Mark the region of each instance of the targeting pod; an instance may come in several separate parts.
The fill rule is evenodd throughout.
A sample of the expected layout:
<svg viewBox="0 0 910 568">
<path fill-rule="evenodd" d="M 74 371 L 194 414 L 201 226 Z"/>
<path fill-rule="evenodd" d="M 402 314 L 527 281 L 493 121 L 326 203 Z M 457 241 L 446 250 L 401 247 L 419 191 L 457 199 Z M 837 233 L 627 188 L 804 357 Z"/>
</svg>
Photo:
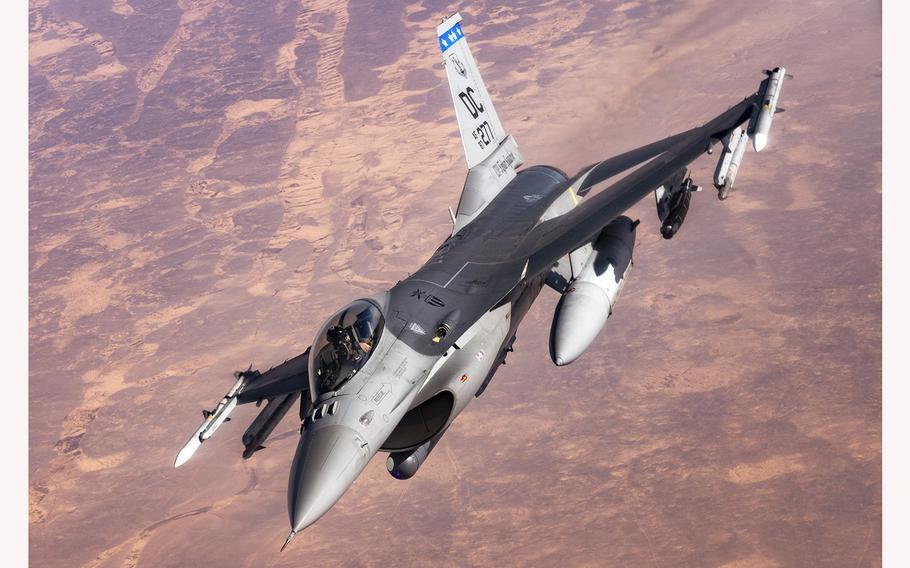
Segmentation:
<svg viewBox="0 0 910 568">
<path fill-rule="evenodd" d="M 447 428 L 441 431 L 415 449 L 409 451 L 397 452 L 392 452 L 387 459 L 386 464 L 388 472 L 397 479 L 404 480 L 409 479 L 415 475 L 417 471 L 426 460 L 430 453 L 442 437 Z"/>
<path fill-rule="evenodd" d="M 244 446 L 243 459 L 249 459 L 256 452 L 264 448 L 263 444 L 300 396 L 301 392 L 293 392 L 288 394 L 267 399 L 266 406 L 260 413 L 243 434 L 242 439 Z"/>
</svg>

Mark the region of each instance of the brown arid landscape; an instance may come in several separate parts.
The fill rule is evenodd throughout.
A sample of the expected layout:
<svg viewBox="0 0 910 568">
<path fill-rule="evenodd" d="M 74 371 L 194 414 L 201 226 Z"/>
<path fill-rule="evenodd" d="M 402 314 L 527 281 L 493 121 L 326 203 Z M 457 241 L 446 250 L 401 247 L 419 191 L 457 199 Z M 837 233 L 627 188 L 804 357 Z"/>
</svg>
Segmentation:
<svg viewBox="0 0 910 568">
<path fill-rule="evenodd" d="M 32 565 L 41 567 L 320 566 L 872 566 L 881 565 L 881 7 L 878 2 L 564 1 L 494 3 L 327 1 L 31 0 L 29 21 L 30 189 L 29 553 Z M 709 190 L 695 196 L 687 224 L 673 241 L 661 240 L 652 199 L 644 200 L 630 214 L 642 219 L 634 272 L 604 333 L 578 362 L 560 369 L 550 364 L 546 339 L 557 295 L 546 288 L 519 332 L 516 349 L 485 393 L 462 414 L 414 480 L 396 481 L 376 458 L 334 509 L 279 554 L 288 527 L 285 488 L 298 430 L 295 411 L 288 414 L 263 452 L 244 462 L 240 434 L 257 409 L 245 405 L 187 465 L 174 471 L 172 461 L 201 416 L 231 386 L 232 372 L 250 365 L 263 369 L 301 352 L 333 308 L 388 287 L 418 267 L 450 232 L 449 212 L 461 190 L 466 169 L 434 30 L 440 18 L 456 9 L 504 125 L 516 138 L 529 164 L 548 163 L 573 173 L 589 163 L 704 122 L 756 90 L 762 69 L 784 64 L 796 78 L 785 84 L 769 147 L 759 155 L 748 150 L 733 198 L 721 204 Z M 709 187 L 715 160 L 705 157 L 693 167 L 696 181 Z"/>
</svg>

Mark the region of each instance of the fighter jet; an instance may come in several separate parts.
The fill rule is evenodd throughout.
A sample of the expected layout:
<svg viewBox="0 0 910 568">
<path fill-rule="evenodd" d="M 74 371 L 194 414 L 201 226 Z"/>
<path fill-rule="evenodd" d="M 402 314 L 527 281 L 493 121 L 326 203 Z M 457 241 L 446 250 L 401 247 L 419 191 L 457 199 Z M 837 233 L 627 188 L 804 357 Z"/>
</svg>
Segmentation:
<svg viewBox="0 0 910 568">
<path fill-rule="evenodd" d="M 287 501 L 291 530 L 284 545 L 331 509 L 378 451 L 387 453 L 386 466 L 393 478 L 407 479 L 415 475 L 454 420 L 472 400 L 482 394 L 511 351 L 520 323 L 545 285 L 560 293 L 550 332 L 550 356 L 557 367 L 571 364 L 591 346 L 610 316 L 630 272 L 639 222 L 622 214 L 653 191 L 662 235 L 667 240 L 678 234 L 698 187 L 687 173 L 689 164 L 720 142 L 722 148 L 713 182 L 722 200 L 730 195 L 749 140 L 757 152 L 765 147 L 786 72 L 781 66 L 767 72 L 757 91 L 704 124 L 591 165 L 570 177 L 554 166 L 540 165 L 522 168 L 524 160 L 516 142 L 500 121 L 467 43 L 459 13 L 440 22 L 437 34 L 455 109 L 468 170 L 457 210 L 452 213 L 453 231 L 418 270 L 389 289 L 352 302 L 328 317 L 305 352 L 263 373 L 250 369 L 235 373 L 235 383 L 178 454 L 174 467 L 182 465 L 225 421 L 237 404 L 268 402 L 243 436 L 245 459 L 256 453 L 299 397 L 300 436 L 290 472 Z M 611 184 L 592 194 L 591 189 L 609 180 Z"/>
</svg>

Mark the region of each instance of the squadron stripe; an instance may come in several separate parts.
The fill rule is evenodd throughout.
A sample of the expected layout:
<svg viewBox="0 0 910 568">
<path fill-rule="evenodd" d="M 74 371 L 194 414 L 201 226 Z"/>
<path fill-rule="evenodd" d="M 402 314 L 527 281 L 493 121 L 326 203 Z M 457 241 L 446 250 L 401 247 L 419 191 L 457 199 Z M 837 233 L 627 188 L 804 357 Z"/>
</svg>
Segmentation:
<svg viewBox="0 0 910 568">
<path fill-rule="evenodd" d="M 463 34 L 460 23 L 457 23 L 448 30 L 438 37 L 441 51 L 444 53 L 451 47 L 461 39 L 463 38 Z"/>
</svg>

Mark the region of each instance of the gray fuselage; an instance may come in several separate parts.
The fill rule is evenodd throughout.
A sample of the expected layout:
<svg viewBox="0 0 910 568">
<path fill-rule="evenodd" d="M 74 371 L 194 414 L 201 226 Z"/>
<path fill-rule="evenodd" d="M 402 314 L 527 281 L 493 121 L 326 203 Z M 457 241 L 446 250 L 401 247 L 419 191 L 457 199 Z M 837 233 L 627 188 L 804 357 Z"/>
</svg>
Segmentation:
<svg viewBox="0 0 910 568">
<path fill-rule="evenodd" d="M 475 220 L 448 238 L 419 270 L 388 291 L 370 298 L 384 314 L 384 328 L 364 367 L 335 391 L 322 392 L 311 384 L 311 408 L 307 415 L 291 472 L 289 487 L 289 512 L 294 533 L 301 530 L 319 518 L 338 500 L 377 451 L 405 452 L 419 447 L 441 433 L 487 383 L 511 346 L 517 327 L 544 285 L 546 270 L 528 273 L 528 259 L 515 254 L 555 200 L 566 190 L 566 176 L 553 168 L 538 166 L 521 171 Z"/>
</svg>

